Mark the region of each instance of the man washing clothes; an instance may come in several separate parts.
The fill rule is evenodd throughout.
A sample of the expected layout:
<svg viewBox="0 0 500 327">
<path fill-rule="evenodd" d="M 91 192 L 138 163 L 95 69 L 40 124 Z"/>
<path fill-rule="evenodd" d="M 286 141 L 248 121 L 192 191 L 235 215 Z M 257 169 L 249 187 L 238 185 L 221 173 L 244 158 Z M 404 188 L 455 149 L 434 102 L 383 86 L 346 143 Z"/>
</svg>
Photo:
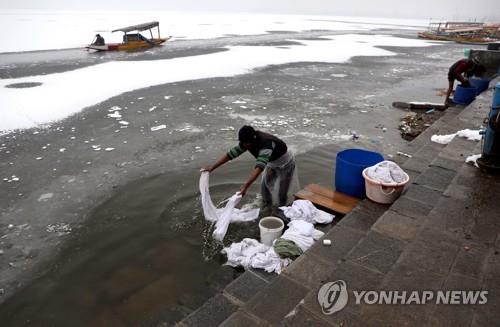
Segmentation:
<svg viewBox="0 0 500 327">
<path fill-rule="evenodd" d="M 447 91 L 444 105 L 447 109 L 451 102 L 449 98 L 453 90 L 455 80 L 459 81 L 465 88 L 470 86 L 469 78 L 474 75 L 478 76 L 484 73 L 485 69 L 479 62 L 475 57 L 471 59 L 461 59 L 457 61 L 449 68 L 448 75 L 448 79 L 449 85 Z"/>
<path fill-rule="evenodd" d="M 211 166 L 202 167 L 202 171 L 212 172 L 220 166 L 248 151 L 256 158 L 255 166 L 246 182 L 240 187 L 240 193 L 244 196 L 249 188 L 262 172 L 264 172 L 261 185 L 261 191 L 264 205 L 271 205 L 273 200 L 273 193 L 279 207 L 287 204 L 288 192 L 293 179 L 296 174 L 295 159 L 292 153 L 288 149 L 286 144 L 279 138 L 270 134 L 260 131 L 255 130 L 253 127 L 245 125 L 240 129 L 238 134 L 239 144 L 231 149 L 219 159 L 216 163 Z"/>
</svg>

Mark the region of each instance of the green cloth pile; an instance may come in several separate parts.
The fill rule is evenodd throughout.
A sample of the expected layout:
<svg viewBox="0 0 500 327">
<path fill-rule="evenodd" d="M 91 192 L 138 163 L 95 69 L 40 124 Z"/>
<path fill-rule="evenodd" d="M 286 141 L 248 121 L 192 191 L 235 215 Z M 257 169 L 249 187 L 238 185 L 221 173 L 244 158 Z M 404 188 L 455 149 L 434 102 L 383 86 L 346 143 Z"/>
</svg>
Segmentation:
<svg viewBox="0 0 500 327">
<path fill-rule="evenodd" d="M 273 247 L 275 252 L 282 258 L 289 258 L 293 260 L 299 256 L 303 253 L 302 249 L 294 242 L 293 241 L 281 238 L 279 238 L 274 242 Z"/>
</svg>

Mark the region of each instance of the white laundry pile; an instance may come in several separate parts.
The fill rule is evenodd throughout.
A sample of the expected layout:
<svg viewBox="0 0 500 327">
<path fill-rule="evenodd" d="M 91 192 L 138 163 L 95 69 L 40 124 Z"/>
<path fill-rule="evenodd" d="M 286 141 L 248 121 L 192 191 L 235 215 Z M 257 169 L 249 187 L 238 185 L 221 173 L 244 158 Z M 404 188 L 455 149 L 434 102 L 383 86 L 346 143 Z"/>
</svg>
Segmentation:
<svg viewBox="0 0 500 327">
<path fill-rule="evenodd" d="M 311 201 L 307 200 L 295 200 L 291 206 L 286 206 L 280 207 L 286 217 L 291 220 L 303 220 L 314 224 L 317 223 L 326 224 L 331 223 L 335 216 L 333 215 L 318 209 L 313 205 Z"/>
<path fill-rule="evenodd" d="M 287 258 L 283 259 L 275 252 L 274 248 L 263 244 L 254 239 L 246 238 L 240 242 L 233 243 L 228 247 L 224 248 L 221 252 L 227 255 L 228 260 L 226 264 L 234 267 L 238 266 L 242 266 L 246 269 L 251 267 L 265 270 L 268 272 L 275 272 L 280 274 L 283 269 L 291 263 L 291 260 Z M 311 247 L 315 241 L 322 237 L 324 233 L 314 228 L 313 224 L 304 220 L 296 219 L 288 223 L 288 229 L 282 234 L 281 238 L 293 241 L 303 252 Z"/>
<path fill-rule="evenodd" d="M 388 184 L 398 184 L 406 181 L 407 177 L 406 173 L 395 163 L 391 161 L 383 161 L 368 168 L 366 172 L 367 176 L 376 181 L 381 183 Z"/>
<path fill-rule="evenodd" d="M 303 220 L 292 220 L 288 225 L 288 229 L 284 232 L 281 238 L 286 239 L 292 241 L 298 246 L 302 249 L 303 253 L 313 245 L 315 241 L 322 237 L 324 233 L 314 228 L 313 224 Z"/>
<path fill-rule="evenodd" d="M 260 209 L 258 208 L 246 208 L 238 209 L 234 207 L 240 202 L 242 196 L 238 193 L 237 193 L 230 197 L 225 207 L 223 208 L 216 208 L 211 199 L 209 191 L 209 172 L 202 172 L 200 177 L 199 188 L 200 189 L 202 205 L 205 218 L 207 220 L 215 223 L 215 229 L 213 233 L 214 240 L 222 241 L 228 229 L 229 223 L 234 222 L 243 222 L 255 220 L 258 217 Z"/>
<path fill-rule="evenodd" d="M 281 259 L 272 247 L 265 245 L 254 239 L 246 238 L 241 241 L 242 242 L 233 243 L 228 247 L 224 248 L 221 252 L 227 255 L 228 260 L 226 264 L 234 267 L 241 266 L 246 269 L 251 268 L 263 269 L 270 273 L 275 272 L 280 274 L 283 268 L 284 268 L 292 261 L 289 259 Z"/>
<path fill-rule="evenodd" d="M 434 135 L 431 137 L 431 141 L 436 143 L 443 144 L 449 144 L 456 136 L 465 138 L 468 140 L 476 141 L 480 141 L 481 139 L 480 131 L 476 130 L 464 129 L 452 134 L 444 135 Z"/>
</svg>

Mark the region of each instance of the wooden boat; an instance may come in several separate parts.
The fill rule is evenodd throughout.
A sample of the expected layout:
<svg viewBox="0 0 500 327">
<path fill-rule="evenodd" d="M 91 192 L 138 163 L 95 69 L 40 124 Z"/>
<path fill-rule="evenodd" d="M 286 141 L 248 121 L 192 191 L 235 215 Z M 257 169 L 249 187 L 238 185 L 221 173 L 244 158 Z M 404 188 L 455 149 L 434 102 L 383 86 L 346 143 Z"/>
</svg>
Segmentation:
<svg viewBox="0 0 500 327">
<path fill-rule="evenodd" d="M 459 43 L 472 44 L 487 44 L 497 40 L 492 34 L 489 26 L 478 22 L 440 22 L 429 24 L 429 27 L 427 31 L 418 33 L 419 38 L 442 41 L 451 41 Z"/>
<path fill-rule="evenodd" d="M 89 45 L 85 48 L 99 51 L 129 51 L 149 48 L 160 45 L 170 39 L 172 37 L 161 38 L 160 35 L 159 22 L 151 22 L 147 23 L 120 28 L 112 31 L 113 32 L 123 32 L 123 43 L 110 43 L 102 45 L 92 44 Z M 144 37 L 144 36 L 138 32 L 149 30 L 151 38 Z M 157 33 L 158 37 L 154 38 L 152 30 L 152 29 L 157 28 Z"/>
<path fill-rule="evenodd" d="M 438 35 L 426 32 L 420 32 L 417 37 L 430 40 L 443 41 L 449 41 L 459 43 L 467 44 L 482 45 L 497 41 L 497 40 L 492 38 L 486 37 L 469 37 L 454 35 Z"/>
</svg>

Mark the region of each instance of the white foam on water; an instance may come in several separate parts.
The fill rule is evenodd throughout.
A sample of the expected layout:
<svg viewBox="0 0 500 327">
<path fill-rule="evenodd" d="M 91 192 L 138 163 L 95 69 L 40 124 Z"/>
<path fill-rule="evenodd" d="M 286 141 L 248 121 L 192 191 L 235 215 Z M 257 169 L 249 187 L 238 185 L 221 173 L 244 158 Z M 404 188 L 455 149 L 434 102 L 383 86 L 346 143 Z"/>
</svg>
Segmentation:
<svg viewBox="0 0 500 327">
<path fill-rule="evenodd" d="M 162 125 L 156 126 L 150 128 L 151 131 L 157 131 L 163 129 L 165 129 L 167 126 L 163 124 Z"/>
<path fill-rule="evenodd" d="M 248 114 L 234 113 L 230 113 L 229 116 L 230 118 L 237 119 L 241 119 L 247 122 L 251 123 L 257 120 L 262 121 L 266 121 L 270 118 L 266 115 L 254 115 Z"/>
<path fill-rule="evenodd" d="M 332 36 L 328 40 L 300 41 L 303 45 L 296 45 L 285 48 L 254 46 L 242 46 L 226 47 L 230 50 L 203 55 L 151 61 L 114 61 L 61 73 L 0 80 L 0 113 L 2 117 L 0 124 L 0 131 L 19 129 L 40 126 L 65 118 L 88 107 L 125 92 L 150 86 L 181 81 L 219 77 L 224 77 L 247 73 L 259 67 L 297 62 L 327 62 L 338 63 L 345 62 L 354 56 L 391 56 L 395 53 L 376 47 L 384 46 L 425 47 L 433 44 L 422 40 L 401 38 L 383 35 L 368 35 L 347 34 Z M 9 84 L 28 81 L 42 82 L 41 86 L 30 88 L 5 88 Z M 118 116 L 120 112 L 114 111 L 113 116 Z M 134 71 L 133 77 L 128 73 Z"/>
</svg>

